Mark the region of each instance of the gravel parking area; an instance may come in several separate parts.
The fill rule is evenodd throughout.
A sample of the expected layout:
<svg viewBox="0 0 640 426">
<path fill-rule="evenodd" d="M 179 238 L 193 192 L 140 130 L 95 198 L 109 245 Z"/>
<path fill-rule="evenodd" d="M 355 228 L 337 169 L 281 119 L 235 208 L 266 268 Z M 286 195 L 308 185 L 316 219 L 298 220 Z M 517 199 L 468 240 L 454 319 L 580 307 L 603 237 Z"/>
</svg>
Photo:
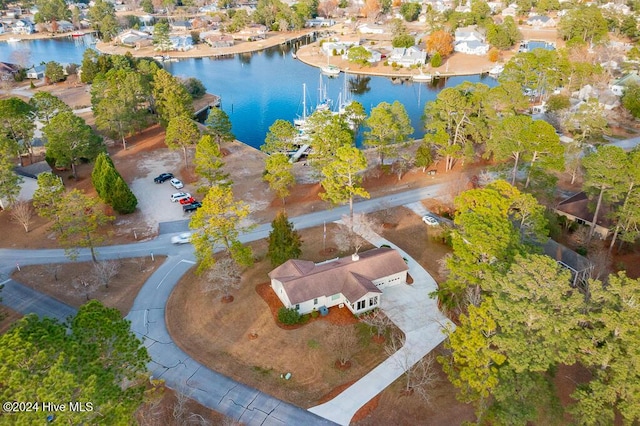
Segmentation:
<svg viewBox="0 0 640 426">
<path fill-rule="evenodd" d="M 172 173 L 180 179 L 178 171 L 183 162 L 180 152 L 161 149 L 143 155 L 139 162 L 139 176 L 131 182 L 131 188 L 138 199 L 138 208 L 142 213 L 143 218 L 149 227 L 157 229 L 159 223 L 190 218 L 188 214 L 183 213 L 182 207 L 178 202 L 170 202 L 170 195 L 177 192 L 187 192 L 196 197 L 195 187 L 186 183 L 184 188 L 177 190 L 167 181 L 161 184 L 154 183 L 153 179 L 160 174 L 166 172 Z"/>
</svg>

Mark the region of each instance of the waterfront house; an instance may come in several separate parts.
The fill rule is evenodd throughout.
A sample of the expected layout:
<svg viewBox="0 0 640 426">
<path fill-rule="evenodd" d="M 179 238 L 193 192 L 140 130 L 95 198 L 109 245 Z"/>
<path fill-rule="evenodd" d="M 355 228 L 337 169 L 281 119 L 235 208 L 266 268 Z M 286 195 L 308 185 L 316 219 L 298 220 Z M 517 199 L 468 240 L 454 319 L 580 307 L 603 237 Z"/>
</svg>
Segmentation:
<svg viewBox="0 0 640 426">
<path fill-rule="evenodd" d="M 294 308 L 301 314 L 335 306 L 346 307 L 354 314 L 360 314 L 379 307 L 384 288 L 406 283 L 408 268 L 406 263 L 396 250 L 384 247 L 367 251 L 363 253 L 319 263 L 295 259 L 289 260 L 272 271 L 268 274 L 271 280 L 271 287 L 286 308 Z"/>
<path fill-rule="evenodd" d="M 231 47 L 234 45 L 234 41 L 233 36 L 226 34 L 220 34 L 208 33 L 207 35 L 201 36 L 206 43 L 213 48 L 220 48 Z"/>
<path fill-rule="evenodd" d="M 0 23 L 0 34 L 3 34 L 5 31 L 5 24 L 1 22 Z"/>
<path fill-rule="evenodd" d="M 149 33 L 142 31 L 131 29 L 129 29 L 118 35 L 115 39 L 116 42 L 126 46 L 137 48 L 148 46 L 152 44 L 152 37 Z"/>
<path fill-rule="evenodd" d="M 453 49 L 457 52 L 462 53 L 474 55 L 486 55 L 489 49 L 489 45 L 481 41 L 473 40 L 465 41 L 456 42 Z"/>
<path fill-rule="evenodd" d="M 71 22 L 64 20 L 59 20 L 61 21 L 56 21 L 55 25 L 52 23 L 48 23 L 47 27 L 50 32 L 54 32 L 61 33 L 70 32 L 74 31 L 75 27 L 74 26 Z M 55 27 L 56 29 L 57 30 L 53 31 Z"/>
<path fill-rule="evenodd" d="M 426 52 L 420 49 L 416 45 L 408 48 L 393 48 L 391 53 L 388 57 L 388 62 L 395 63 L 399 66 L 406 67 L 425 64 L 427 56 Z"/>
<path fill-rule="evenodd" d="M 35 28 L 33 23 L 27 19 L 19 19 L 13 24 L 12 31 L 15 34 L 31 34 L 35 32 Z"/>
<path fill-rule="evenodd" d="M 489 45 L 485 41 L 485 35 L 477 30 L 476 26 L 458 28 L 455 32 L 454 37 L 454 51 L 467 54 L 479 55 L 483 55 L 487 53 L 489 49 Z"/>
<path fill-rule="evenodd" d="M 4 62 L 0 62 L 0 80 L 4 81 L 13 80 L 16 74 L 20 72 L 21 67 L 18 65 Z"/>
<path fill-rule="evenodd" d="M 233 34 L 234 39 L 239 40 L 245 41 L 249 41 L 264 40 L 266 37 L 268 29 L 265 25 L 257 24 L 253 24 L 244 28 L 238 32 Z"/>
<path fill-rule="evenodd" d="M 357 41 L 328 41 L 323 43 L 321 48 L 323 52 L 326 56 L 334 56 L 334 51 L 336 56 L 339 56 L 346 53 L 350 48 L 359 44 Z"/>
<path fill-rule="evenodd" d="M 27 70 L 26 74 L 26 78 L 31 79 L 36 79 L 36 80 L 44 78 L 45 66 L 46 65 L 37 65 Z"/>
</svg>

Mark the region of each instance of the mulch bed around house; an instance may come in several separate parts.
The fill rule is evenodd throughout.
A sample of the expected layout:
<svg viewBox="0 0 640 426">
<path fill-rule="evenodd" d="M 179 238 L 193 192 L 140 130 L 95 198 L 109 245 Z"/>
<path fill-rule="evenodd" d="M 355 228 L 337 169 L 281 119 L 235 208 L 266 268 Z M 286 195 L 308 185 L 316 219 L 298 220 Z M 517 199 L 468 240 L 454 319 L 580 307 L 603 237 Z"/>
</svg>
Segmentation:
<svg viewBox="0 0 640 426">
<path fill-rule="evenodd" d="M 293 330 L 301 327 L 314 321 L 322 320 L 337 325 L 344 325 L 355 324 L 359 322 L 358 320 L 346 307 L 341 309 L 337 307 L 333 307 L 329 308 L 329 313 L 325 316 L 320 315 L 315 318 L 310 318 L 305 324 L 288 325 L 282 324 L 277 320 L 278 310 L 284 306 L 271 288 L 270 283 L 266 282 L 256 285 L 256 291 L 258 294 L 267 304 L 273 317 L 274 321 L 279 328 L 286 330 Z"/>
</svg>

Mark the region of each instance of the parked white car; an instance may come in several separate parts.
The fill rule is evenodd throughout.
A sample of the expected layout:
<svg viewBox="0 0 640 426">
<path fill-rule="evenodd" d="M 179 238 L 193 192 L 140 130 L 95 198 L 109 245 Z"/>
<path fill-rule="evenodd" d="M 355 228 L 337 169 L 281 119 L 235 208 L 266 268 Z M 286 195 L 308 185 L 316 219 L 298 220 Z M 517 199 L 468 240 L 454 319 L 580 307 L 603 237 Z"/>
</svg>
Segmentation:
<svg viewBox="0 0 640 426">
<path fill-rule="evenodd" d="M 182 182 L 178 179 L 176 178 L 172 178 L 170 181 L 170 183 L 174 188 L 179 189 L 183 188 L 184 186 Z"/>
<path fill-rule="evenodd" d="M 179 192 L 171 195 L 170 198 L 172 202 L 177 202 L 182 199 L 191 197 L 191 194 L 183 192 Z"/>
<path fill-rule="evenodd" d="M 185 244 L 190 242 L 191 240 L 192 234 L 190 233 L 182 233 L 180 234 L 172 237 L 171 239 L 171 243 L 174 244 Z"/>
<path fill-rule="evenodd" d="M 430 226 L 435 226 L 439 224 L 438 220 L 431 216 L 427 215 L 422 217 L 422 221 L 426 224 Z"/>
</svg>

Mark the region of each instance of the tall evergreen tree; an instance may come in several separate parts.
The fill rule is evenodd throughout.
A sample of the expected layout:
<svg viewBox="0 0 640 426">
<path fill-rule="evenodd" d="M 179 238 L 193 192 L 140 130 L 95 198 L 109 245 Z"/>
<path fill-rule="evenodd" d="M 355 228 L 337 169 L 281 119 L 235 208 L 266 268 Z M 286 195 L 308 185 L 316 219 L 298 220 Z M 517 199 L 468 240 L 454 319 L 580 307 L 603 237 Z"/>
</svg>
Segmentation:
<svg viewBox="0 0 640 426">
<path fill-rule="evenodd" d="M 113 207 L 118 213 L 125 214 L 132 213 L 135 209 L 137 205 L 137 199 L 115 167 L 110 157 L 106 153 L 102 153 L 96 158 L 96 162 L 92 174 L 92 182 L 96 191 L 102 200 Z"/>
<path fill-rule="evenodd" d="M 267 254 L 271 261 L 272 266 L 276 267 L 291 259 L 298 259 L 302 252 L 301 247 L 302 241 L 299 233 L 294 228 L 293 223 L 289 221 L 285 212 L 280 211 L 272 223 L 272 230 L 269 235 L 269 246 Z"/>
</svg>

